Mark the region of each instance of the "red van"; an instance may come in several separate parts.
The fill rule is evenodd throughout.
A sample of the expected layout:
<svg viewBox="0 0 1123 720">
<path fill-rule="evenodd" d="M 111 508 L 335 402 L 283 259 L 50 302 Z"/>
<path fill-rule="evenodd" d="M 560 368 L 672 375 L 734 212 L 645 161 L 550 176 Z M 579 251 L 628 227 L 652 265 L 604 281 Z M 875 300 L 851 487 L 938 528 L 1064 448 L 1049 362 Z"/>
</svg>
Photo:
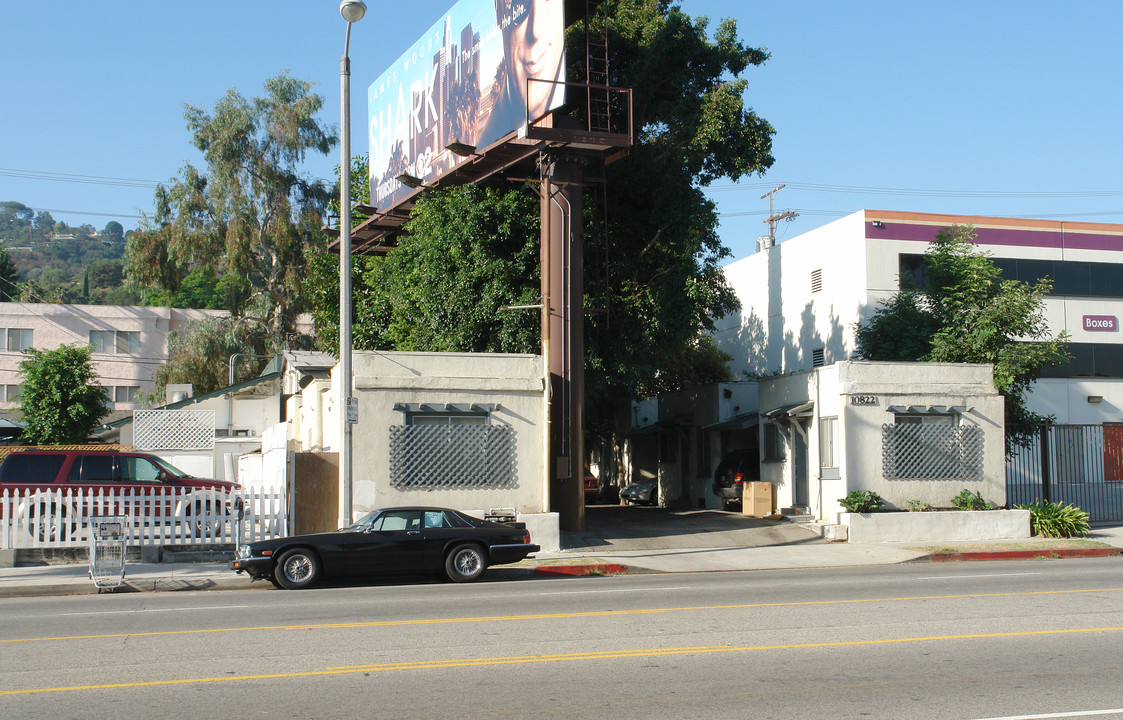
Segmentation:
<svg viewBox="0 0 1123 720">
<path fill-rule="evenodd" d="M 75 450 L 32 449 L 12 451 L 0 464 L 0 493 L 19 496 L 19 516 L 39 540 L 65 539 L 91 514 L 142 516 L 150 520 L 168 523 L 178 520 L 186 521 L 196 534 L 209 536 L 228 512 L 232 492 L 240 488 L 236 483 L 190 476 L 159 457 L 147 453 L 112 450 Z"/>
</svg>

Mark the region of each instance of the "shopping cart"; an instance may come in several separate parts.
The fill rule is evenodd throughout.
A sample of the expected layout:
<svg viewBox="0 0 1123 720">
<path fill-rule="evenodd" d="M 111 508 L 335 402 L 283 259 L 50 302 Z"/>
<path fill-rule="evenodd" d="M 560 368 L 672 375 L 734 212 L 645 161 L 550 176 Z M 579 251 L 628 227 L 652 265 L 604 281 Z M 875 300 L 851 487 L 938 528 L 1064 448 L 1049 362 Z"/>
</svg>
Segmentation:
<svg viewBox="0 0 1123 720">
<path fill-rule="evenodd" d="M 114 589 L 121 585 L 125 574 L 126 532 L 127 516 L 91 516 L 89 520 L 90 540 L 89 554 L 90 568 L 89 573 L 100 593 L 102 589 Z"/>
</svg>

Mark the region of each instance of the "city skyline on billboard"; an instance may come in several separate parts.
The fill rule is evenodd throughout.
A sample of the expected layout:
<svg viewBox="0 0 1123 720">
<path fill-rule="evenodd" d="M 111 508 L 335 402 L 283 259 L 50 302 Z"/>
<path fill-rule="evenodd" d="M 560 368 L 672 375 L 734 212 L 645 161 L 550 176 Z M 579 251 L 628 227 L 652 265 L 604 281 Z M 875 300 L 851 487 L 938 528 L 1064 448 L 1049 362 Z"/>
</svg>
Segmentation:
<svg viewBox="0 0 1123 720">
<path fill-rule="evenodd" d="M 466 160 L 445 148 L 455 141 L 483 150 L 521 126 L 561 106 L 564 100 L 564 0 L 460 0 L 368 88 L 370 204 L 383 211 L 394 206 L 412 190 L 395 179 L 404 173 L 430 184 Z"/>
</svg>

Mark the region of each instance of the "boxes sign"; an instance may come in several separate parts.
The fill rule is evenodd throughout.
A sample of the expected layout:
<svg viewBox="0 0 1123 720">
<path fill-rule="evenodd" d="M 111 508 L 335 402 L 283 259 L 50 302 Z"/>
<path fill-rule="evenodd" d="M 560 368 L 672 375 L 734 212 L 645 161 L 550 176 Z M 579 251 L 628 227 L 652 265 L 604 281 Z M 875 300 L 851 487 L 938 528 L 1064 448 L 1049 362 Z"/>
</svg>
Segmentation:
<svg viewBox="0 0 1123 720">
<path fill-rule="evenodd" d="M 772 514 L 772 486 L 770 482 L 755 481 L 743 483 L 743 495 L 742 510 L 744 516 L 763 517 Z"/>
</svg>

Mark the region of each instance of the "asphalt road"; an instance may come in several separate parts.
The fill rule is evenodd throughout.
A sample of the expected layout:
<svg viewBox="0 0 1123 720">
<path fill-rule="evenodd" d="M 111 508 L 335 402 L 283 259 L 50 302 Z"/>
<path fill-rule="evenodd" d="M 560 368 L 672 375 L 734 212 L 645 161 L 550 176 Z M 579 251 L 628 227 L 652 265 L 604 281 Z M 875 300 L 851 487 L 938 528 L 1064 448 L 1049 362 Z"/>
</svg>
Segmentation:
<svg viewBox="0 0 1123 720">
<path fill-rule="evenodd" d="M 676 574 L 483 582 L 472 585 L 413 583 L 300 591 L 217 591 L 0 600 L 0 718 L 160 717 L 381 718 L 898 718 L 1123 717 L 1123 559 L 1106 559 L 922 564 L 857 569 Z"/>
</svg>

